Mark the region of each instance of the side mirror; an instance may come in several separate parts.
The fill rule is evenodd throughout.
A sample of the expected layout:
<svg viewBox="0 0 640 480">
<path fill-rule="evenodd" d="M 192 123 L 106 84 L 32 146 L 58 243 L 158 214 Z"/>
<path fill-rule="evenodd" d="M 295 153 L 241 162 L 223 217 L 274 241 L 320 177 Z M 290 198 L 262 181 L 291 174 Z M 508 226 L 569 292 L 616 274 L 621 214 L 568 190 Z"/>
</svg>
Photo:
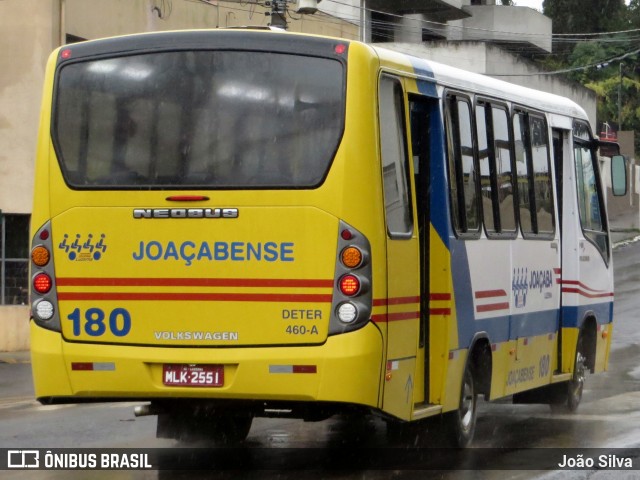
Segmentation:
<svg viewBox="0 0 640 480">
<path fill-rule="evenodd" d="M 612 192 L 614 196 L 624 196 L 627 192 L 627 176 L 626 161 L 623 155 L 615 155 L 611 157 L 611 174 Z"/>
</svg>

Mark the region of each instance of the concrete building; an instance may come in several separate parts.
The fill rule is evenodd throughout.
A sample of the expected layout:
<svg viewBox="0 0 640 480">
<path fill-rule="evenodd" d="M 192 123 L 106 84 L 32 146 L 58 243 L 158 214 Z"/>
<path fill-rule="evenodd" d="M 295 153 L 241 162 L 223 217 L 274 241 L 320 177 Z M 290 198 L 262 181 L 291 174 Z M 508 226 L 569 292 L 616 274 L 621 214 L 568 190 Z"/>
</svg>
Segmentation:
<svg viewBox="0 0 640 480">
<path fill-rule="evenodd" d="M 540 75 L 540 69 L 531 61 L 527 59 L 527 55 L 550 53 L 552 49 L 552 20 L 529 7 L 503 6 L 496 0 L 438 0 L 434 2 L 404 0 L 400 2 L 390 2 L 386 0 L 367 0 L 367 6 L 374 10 L 369 15 L 371 28 L 367 32 L 367 40 L 376 43 L 384 43 L 385 47 L 478 73 L 489 75 L 513 83 L 568 97 L 585 108 L 595 131 L 596 125 L 596 106 L 597 98 L 595 92 L 559 76 Z"/>
</svg>

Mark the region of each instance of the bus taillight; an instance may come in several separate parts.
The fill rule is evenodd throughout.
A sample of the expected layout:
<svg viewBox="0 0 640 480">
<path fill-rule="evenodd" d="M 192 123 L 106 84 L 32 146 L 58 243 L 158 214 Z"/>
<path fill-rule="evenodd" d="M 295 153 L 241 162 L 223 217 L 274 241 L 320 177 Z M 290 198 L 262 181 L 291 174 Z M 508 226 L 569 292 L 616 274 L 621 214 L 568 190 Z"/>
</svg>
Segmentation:
<svg viewBox="0 0 640 480">
<path fill-rule="evenodd" d="M 34 305 L 34 312 L 39 319 L 44 321 L 49 320 L 53 317 L 55 311 L 53 305 L 50 301 L 46 300 L 41 300 Z"/>
<path fill-rule="evenodd" d="M 31 254 L 31 258 L 33 262 L 36 266 L 42 267 L 48 264 L 50 258 L 50 254 L 47 248 L 40 245 L 33 248 Z"/>
<path fill-rule="evenodd" d="M 357 276 L 353 275 L 345 275 L 340 278 L 339 285 L 340 290 L 343 295 L 351 297 L 358 294 L 361 287 L 361 283 Z"/>
<path fill-rule="evenodd" d="M 51 289 L 52 285 L 52 279 L 48 274 L 44 273 L 38 273 L 33 279 L 33 286 L 36 292 L 41 293 L 39 294 L 44 294 L 48 293 Z"/>
<path fill-rule="evenodd" d="M 345 302 L 340 305 L 337 310 L 337 314 L 340 321 L 347 324 L 352 322 L 357 319 L 358 312 L 357 308 L 354 304 L 349 302 Z"/>
<path fill-rule="evenodd" d="M 362 263 L 363 259 L 363 255 L 360 249 L 356 247 L 350 246 L 342 250 L 341 255 L 341 260 L 344 265 L 349 268 L 355 268 L 359 267 Z"/>
<path fill-rule="evenodd" d="M 354 238 L 354 234 L 348 229 L 343 229 L 340 234 L 343 240 L 350 240 Z"/>
<path fill-rule="evenodd" d="M 329 328 L 329 336 L 353 331 L 363 327 L 370 321 L 372 308 L 372 287 L 371 246 L 365 235 L 357 229 L 341 220 L 338 229 L 338 243 L 336 251 L 335 277 L 335 285 L 332 303 L 332 313 Z"/>
<path fill-rule="evenodd" d="M 32 273 L 31 280 L 31 317 L 38 326 L 54 331 L 61 332 L 61 326 L 58 312 L 53 255 L 53 249 L 51 223 L 47 222 L 38 229 L 34 234 L 31 246 L 31 269 Z M 46 295 L 46 299 L 41 297 Z"/>
</svg>

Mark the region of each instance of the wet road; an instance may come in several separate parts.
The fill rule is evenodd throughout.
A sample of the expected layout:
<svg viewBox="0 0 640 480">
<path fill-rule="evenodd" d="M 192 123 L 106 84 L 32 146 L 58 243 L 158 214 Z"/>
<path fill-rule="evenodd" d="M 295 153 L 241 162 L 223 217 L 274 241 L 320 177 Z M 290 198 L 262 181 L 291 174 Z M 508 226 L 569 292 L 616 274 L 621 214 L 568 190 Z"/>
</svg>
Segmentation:
<svg viewBox="0 0 640 480">
<path fill-rule="evenodd" d="M 637 313 L 640 308 L 640 242 L 615 249 L 616 278 L 615 323 L 610 369 L 606 374 L 588 375 L 581 407 L 577 414 L 555 414 L 545 405 L 513 405 L 507 402 L 481 403 L 473 454 L 436 450 L 431 433 L 438 425 L 430 422 L 400 441 L 388 441 L 384 422 L 377 418 L 355 419 L 340 417 L 317 423 L 305 423 L 299 420 L 255 419 L 244 450 L 194 450 L 173 465 L 186 469 L 199 466 L 207 471 L 113 471 L 91 472 L 91 478 L 118 479 L 276 478 L 281 479 L 347 478 L 352 479 L 421 478 L 463 479 L 470 478 L 541 478 L 550 479 L 581 478 L 598 479 L 640 477 L 640 470 L 628 472 L 602 470 L 586 472 L 517 470 L 517 464 L 538 447 L 564 449 L 587 448 L 613 449 L 618 448 L 640 448 L 640 333 Z M 69 406 L 43 406 L 34 401 L 29 364 L 0 364 L 0 448 L 136 448 L 175 447 L 174 442 L 155 439 L 155 417 L 135 418 L 132 404 L 108 404 Z M 64 479 L 87 478 L 86 472 L 0 471 L 1 478 L 22 479 Z M 441 465 L 466 464 L 473 469 L 479 457 L 483 459 L 483 470 L 433 471 Z M 329 469 L 336 461 L 341 466 L 356 465 L 356 471 Z M 165 464 L 175 462 L 170 449 L 158 461 Z M 636 468 L 640 468 L 640 459 L 634 457 Z M 497 470 L 514 466 L 514 470 Z M 263 468 L 282 468 L 277 471 Z"/>
</svg>

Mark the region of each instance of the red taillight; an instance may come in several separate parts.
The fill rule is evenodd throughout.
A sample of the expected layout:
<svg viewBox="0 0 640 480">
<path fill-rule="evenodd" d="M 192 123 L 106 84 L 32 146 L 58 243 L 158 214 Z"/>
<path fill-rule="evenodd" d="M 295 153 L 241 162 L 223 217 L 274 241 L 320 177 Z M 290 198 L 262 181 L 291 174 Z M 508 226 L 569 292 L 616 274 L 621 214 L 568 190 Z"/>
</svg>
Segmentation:
<svg viewBox="0 0 640 480">
<path fill-rule="evenodd" d="M 50 234 L 48 230 L 45 229 L 40 232 L 39 237 L 43 241 L 48 239 Z"/>
<path fill-rule="evenodd" d="M 352 232 L 350 230 L 346 229 L 345 229 L 341 231 L 341 235 L 342 239 L 347 240 L 347 241 L 352 240 L 354 236 Z"/>
<path fill-rule="evenodd" d="M 49 292 L 52 286 L 52 280 L 50 276 L 44 273 L 40 273 L 35 276 L 33 280 L 33 284 L 35 291 L 41 294 L 45 294 L 45 293 Z"/>
<path fill-rule="evenodd" d="M 359 280 L 357 276 L 353 275 L 345 275 L 339 279 L 339 286 L 341 293 L 347 296 L 353 296 L 357 294 L 360 290 L 361 285 Z"/>
</svg>

